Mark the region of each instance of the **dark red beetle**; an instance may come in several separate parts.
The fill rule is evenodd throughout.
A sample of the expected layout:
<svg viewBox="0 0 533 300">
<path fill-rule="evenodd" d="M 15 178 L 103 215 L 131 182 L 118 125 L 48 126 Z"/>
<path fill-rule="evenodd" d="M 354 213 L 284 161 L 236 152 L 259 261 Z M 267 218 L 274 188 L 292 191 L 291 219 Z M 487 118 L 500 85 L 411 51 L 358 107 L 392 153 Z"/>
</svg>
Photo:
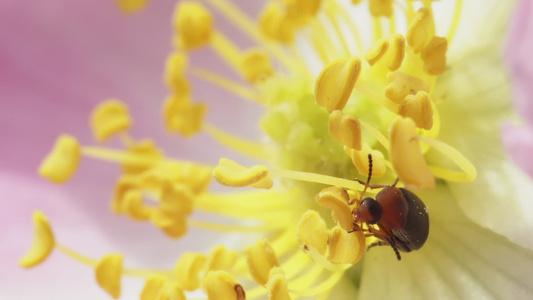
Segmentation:
<svg viewBox="0 0 533 300">
<path fill-rule="evenodd" d="M 366 182 L 355 179 L 360 183 L 366 185 L 361 195 L 362 198 L 367 189 L 383 188 L 376 196 L 376 199 L 368 197 L 363 199 L 358 206 L 352 213 L 354 217 L 354 231 L 363 230 L 359 223 L 367 223 L 367 229 L 363 229 L 368 232 L 367 236 L 373 236 L 381 240 L 370 245 L 367 250 L 375 246 L 390 245 L 396 253 L 398 260 L 402 260 L 399 251 L 406 252 L 420 249 L 426 241 L 429 233 L 429 219 L 426 207 L 418 196 L 406 189 L 396 187 L 398 179 L 392 185 L 374 184 L 370 184 L 372 169 L 372 157 L 369 153 L 369 174 Z M 377 224 L 377 228 L 368 224 Z"/>
</svg>

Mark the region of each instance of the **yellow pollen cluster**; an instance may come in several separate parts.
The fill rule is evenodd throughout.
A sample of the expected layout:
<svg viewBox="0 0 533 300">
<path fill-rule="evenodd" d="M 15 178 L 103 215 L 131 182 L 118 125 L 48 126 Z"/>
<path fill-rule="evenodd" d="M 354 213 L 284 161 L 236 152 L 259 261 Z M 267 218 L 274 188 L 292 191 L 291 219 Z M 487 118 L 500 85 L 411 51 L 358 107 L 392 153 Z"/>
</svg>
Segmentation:
<svg viewBox="0 0 533 300">
<path fill-rule="evenodd" d="M 458 150 L 438 140 L 440 127 L 439 106 L 441 100 L 435 92 L 437 77 L 447 70 L 446 53 L 452 34 L 447 37 L 436 36 L 431 1 L 419 1 L 416 11 L 411 0 L 400 11 L 392 0 L 352 0 L 350 4 L 334 0 L 274 0 L 267 3 L 257 19 L 253 20 L 228 0 L 183 1 L 177 3 L 173 18 L 173 49 L 166 61 L 164 78 L 169 94 L 161 108 L 166 131 L 186 137 L 205 134 L 222 145 L 258 161 L 247 167 L 227 158 L 221 158 L 216 165 L 171 158 L 150 139 L 138 140 L 129 135 L 134 122 L 126 104 L 116 99 L 107 100 L 95 108 L 89 121 L 98 146 L 81 145 L 74 136 L 61 135 L 39 169 L 39 174 L 55 183 L 64 183 L 74 176 L 82 158 L 93 158 L 118 164 L 123 171 L 117 180 L 110 204 L 112 212 L 136 221 L 150 223 L 170 238 L 181 238 L 192 228 L 223 233 L 237 233 L 246 240 L 246 234 L 262 235 L 258 241 L 235 250 L 217 244 L 208 252 L 183 252 L 172 268 L 165 270 L 130 269 L 123 254 L 107 254 L 97 262 L 57 243 L 47 218 L 40 211 L 34 214 L 35 236 L 33 247 L 19 262 L 22 267 L 33 267 L 43 262 L 56 248 L 66 255 L 95 269 L 97 284 L 115 299 L 120 297 L 122 276 L 137 276 L 146 280 L 140 296 L 142 300 L 169 299 L 191 299 L 191 293 L 201 292 L 209 299 L 267 299 L 280 300 L 327 296 L 346 270 L 363 259 L 368 246 L 384 237 L 374 234 L 381 226 L 359 221 L 357 211 L 365 197 L 376 196 L 375 188 L 392 184 L 414 190 L 431 189 L 438 184 L 435 179 L 469 182 L 476 178 L 476 169 Z M 260 125 L 267 135 L 260 142 L 245 139 L 216 127 L 207 121 L 208 105 L 196 100 L 188 76 L 194 76 L 262 107 L 266 111 Z M 212 70 L 194 67 L 194 51 L 207 46 L 241 78 L 234 81 Z M 258 45 L 243 50 L 217 28 L 212 8 L 225 17 Z M 345 4 L 371 14 L 374 40 L 366 46 Z M 309 47 L 322 66 L 315 74 L 300 49 L 300 42 Z M 147 1 L 117 1 L 123 10 L 129 12 L 144 6 Z M 430 149 L 459 168 L 436 165 L 440 161 L 427 159 L 426 154 Z M 405 12 L 407 32 L 397 32 L 395 14 Z M 209 189 L 213 178 L 223 186 L 243 189 L 216 193 Z M 118 138 L 123 148 L 104 147 L 104 143 Z M 452 31 L 458 21 L 455 15 Z M 370 179 L 379 181 L 369 186 Z"/>
</svg>

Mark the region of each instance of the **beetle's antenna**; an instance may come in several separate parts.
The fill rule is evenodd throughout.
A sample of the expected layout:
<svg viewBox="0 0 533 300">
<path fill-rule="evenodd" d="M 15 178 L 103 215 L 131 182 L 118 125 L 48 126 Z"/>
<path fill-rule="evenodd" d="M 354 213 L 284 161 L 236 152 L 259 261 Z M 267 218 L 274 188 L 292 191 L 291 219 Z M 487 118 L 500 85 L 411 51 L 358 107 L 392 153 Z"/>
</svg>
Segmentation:
<svg viewBox="0 0 533 300">
<path fill-rule="evenodd" d="M 363 199 L 363 197 L 366 191 L 369 186 L 372 174 L 373 163 L 372 156 L 371 154 L 368 154 L 369 168 L 367 180 L 365 184 L 364 188 L 361 194 L 360 198 Z"/>
</svg>

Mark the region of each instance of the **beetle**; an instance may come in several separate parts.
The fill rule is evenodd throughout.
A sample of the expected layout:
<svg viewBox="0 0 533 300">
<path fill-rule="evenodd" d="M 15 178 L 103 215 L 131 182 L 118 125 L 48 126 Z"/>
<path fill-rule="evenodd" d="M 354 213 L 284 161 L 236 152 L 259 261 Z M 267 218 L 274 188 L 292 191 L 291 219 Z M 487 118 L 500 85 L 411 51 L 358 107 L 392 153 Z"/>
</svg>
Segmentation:
<svg viewBox="0 0 533 300">
<path fill-rule="evenodd" d="M 372 157 L 370 153 L 368 156 L 369 164 L 369 174 L 366 182 L 356 179 L 354 179 L 358 182 L 365 185 L 361 195 L 358 206 L 352 210 L 352 214 L 354 218 L 354 231 L 363 230 L 360 223 L 367 223 L 366 236 L 373 236 L 381 240 L 368 246 L 367 250 L 375 246 L 389 245 L 393 248 L 398 260 L 402 259 L 399 251 L 406 252 L 420 249 L 426 241 L 429 234 L 429 218 L 426 206 L 418 196 L 412 192 L 406 189 L 396 187 L 398 179 L 391 185 L 379 184 L 370 184 L 372 169 Z M 368 197 L 363 199 L 364 194 L 368 188 L 372 189 L 381 188 L 375 199 Z M 372 225 L 376 224 L 377 228 Z"/>
</svg>

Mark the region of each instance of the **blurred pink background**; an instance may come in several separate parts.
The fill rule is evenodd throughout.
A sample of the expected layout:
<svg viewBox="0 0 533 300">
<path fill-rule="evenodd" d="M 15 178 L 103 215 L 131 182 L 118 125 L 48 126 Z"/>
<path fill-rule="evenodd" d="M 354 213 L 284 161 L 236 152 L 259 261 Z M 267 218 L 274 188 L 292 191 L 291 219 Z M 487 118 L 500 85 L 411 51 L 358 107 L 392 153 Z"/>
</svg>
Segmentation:
<svg viewBox="0 0 533 300">
<path fill-rule="evenodd" d="M 58 241 L 96 259 L 109 252 L 125 252 L 125 265 L 133 267 L 171 268 L 183 250 L 206 250 L 207 238 L 199 231 L 179 240 L 170 240 L 149 223 L 136 223 L 127 218 L 113 215 L 108 207 L 119 170 L 117 165 L 86 158 L 72 180 L 62 186 L 53 185 L 37 175 L 37 168 L 52 146 L 57 136 L 63 133 L 73 134 L 85 145 L 94 144 L 88 124 L 90 111 L 97 103 L 112 97 L 128 102 L 134 121 L 132 136 L 139 139 L 149 137 L 154 138 L 170 156 L 216 163 L 220 156 L 233 156 L 231 152 L 220 147 L 205 134 L 186 140 L 176 135 L 169 135 L 164 129 L 161 114 L 163 102 L 168 92 L 163 82 L 164 62 L 171 49 L 172 28 L 170 23 L 176 1 L 152 1 L 146 10 L 137 14 L 123 15 L 112 0 L 80 1 L 60 0 L 40 1 L 7 1 L 0 2 L 0 93 L 2 101 L 0 117 L 0 193 L 0 299 L 109 299 L 108 295 L 96 285 L 93 269 L 75 262 L 56 250 L 46 262 L 30 270 L 21 269 L 17 262 L 30 246 L 33 238 L 32 211 L 42 209 L 50 219 Z M 258 137 L 258 108 L 216 87 L 193 89 L 194 100 L 206 100 L 209 104 L 208 121 L 222 128 L 251 138 Z M 238 80 L 237 76 L 206 48 L 193 55 L 192 61 L 195 65 L 211 68 Z M 138 299 L 142 280 L 124 279 L 123 299 Z M 216 16 L 216 24 L 244 46 L 252 44 L 220 16 Z M 261 2 L 241 0 L 236 2 L 254 17 Z M 206 84 L 191 77 L 194 83 Z M 242 124 L 249 124 L 250 128 L 243 128 Z"/>
</svg>

